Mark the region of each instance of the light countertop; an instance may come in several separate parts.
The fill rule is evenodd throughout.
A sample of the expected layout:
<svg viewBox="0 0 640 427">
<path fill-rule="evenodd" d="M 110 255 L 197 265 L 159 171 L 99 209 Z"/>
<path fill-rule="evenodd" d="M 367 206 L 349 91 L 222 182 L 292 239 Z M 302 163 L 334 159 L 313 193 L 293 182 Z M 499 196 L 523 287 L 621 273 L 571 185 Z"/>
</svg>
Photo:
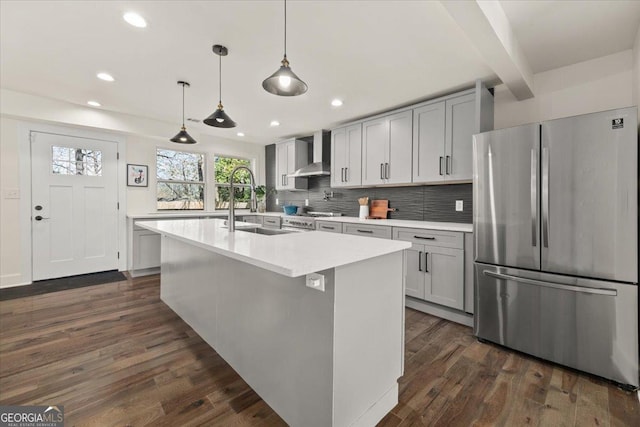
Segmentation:
<svg viewBox="0 0 640 427">
<path fill-rule="evenodd" d="M 284 234 L 270 236 L 241 231 L 238 225 L 234 233 L 229 233 L 222 219 L 201 219 L 197 221 L 181 219 L 156 221 L 135 221 L 138 226 L 250 264 L 290 277 L 296 277 L 319 271 L 353 263 L 403 250 L 412 246 L 407 242 L 333 233 L 327 233 L 315 231 Z"/>
<path fill-rule="evenodd" d="M 334 217 L 316 217 L 315 221 L 330 221 L 334 222 L 379 225 L 395 227 L 400 227 L 451 231 L 473 233 L 473 224 L 465 223 L 441 222 L 434 222 L 410 220 L 388 219 L 372 220 L 362 220 L 356 217 L 338 216 Z M 228 211 L 217 211 L 213 212 L 197 211 L 195 212 L 163 212 L 144 214 L 127 214 L 128 218 L 135 220 L 144 219 L 189 218 L 209 217 L 228 218 Z M 236 216 L 284 216 L 284 212 L 267 212 L 261 213 L 244 210 L 236 210 Z"/>
<path fill-rule="evenodd" d="M 328 217 L 316 218 L 316 221 L 322 221 L 348 223 L 388 226 L 395 227 L 415 228 L 437 230 L 473 233 L 473 224 L 463 223 L 441 222 L 435 222 L 408 220 L 390 219 L 360 219 L 356 217 L 349 217 L 343 216 L 341 217 Z"/>
</svg>

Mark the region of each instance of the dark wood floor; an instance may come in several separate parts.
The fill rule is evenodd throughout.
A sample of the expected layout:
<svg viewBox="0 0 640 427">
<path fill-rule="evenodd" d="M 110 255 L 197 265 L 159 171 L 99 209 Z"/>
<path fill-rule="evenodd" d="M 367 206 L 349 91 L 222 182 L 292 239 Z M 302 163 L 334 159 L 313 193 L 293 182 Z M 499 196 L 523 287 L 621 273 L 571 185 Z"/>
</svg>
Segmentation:
<svg viewBox="0 0 640 427">
<path fill-rule="evenodd" d="M 67 426 L 173 426 L 286 425 L 212 349 L 159 300 L 159 277 L 153 276 L 127 281 L 0 302 L 0 405 L 64 404 Z M 475 341 L 469 328 L 408 309 L 406 316 L 406 355 L 405 374 L 400 381 L 400 404 L 379 424 L 383 426 L 524 426 L 640 426 L 640 407 L 636 394 L 623 391 L 604 381 Z"/>
</svg>

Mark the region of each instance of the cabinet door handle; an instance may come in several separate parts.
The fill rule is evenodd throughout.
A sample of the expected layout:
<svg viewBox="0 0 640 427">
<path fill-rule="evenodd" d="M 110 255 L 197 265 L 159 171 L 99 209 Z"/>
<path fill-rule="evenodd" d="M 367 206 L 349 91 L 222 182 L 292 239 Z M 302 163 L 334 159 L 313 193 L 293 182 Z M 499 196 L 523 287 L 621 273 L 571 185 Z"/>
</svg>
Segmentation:
<svg viewBox="0 0 640 427">
<path fill-rule="evenodd" d="M 425 252 L 425 272 L 427 273 L 429 272 L 428 267 L 428 257 L 429 253 L 427 252 Z"/>
<path fill-rule="evenodd" d="M 371 230 L 362 230 L 358 229 L 356 230 L 360 233 L 367 233 L 371 234 L 374 232 Z"/>
<path fill-rule="evenodd" d="M 414 238 L 418 239 L 429 240 L 436 240 L 436 238 L 434 237 L 426 237 L 422 236 L 414 235 Z"/>
<path fill-rule="evenodd" d="M 443 158 L 441 155 L 439 158 L 439 175 L 443 176 L 442 168 Z"/>
<path fill-rule="evenodd" d="M 344 182 L 348 182 L 348 167 L 345 167 L 344 170 Z"/>
<path fill-rule="evenodd" d="M 422 271 L 422 251 L 419 251 L 418 262 L 419 260 L 418 266 L 418 270 L 421 271 Z"/>
<path fill-rule="evenodd" d="M 344 168 L 341 168 L 341 182 L 344 182 Z"/>
<path fill-rule="evenodd" d="M 384 179 L 384 173 L 383 168 L 384 170 L 384 165 L 382 162 L 380 165 L 380 178 L 381 180 Z"/>
<path fill-rule="evenodd" d="M 389 179 L 389 163 L 385 163 L 385 178 L 388 179 Z"/>
<path fill-rule="evenodd" d="M 446 156 L 446 161 L 445 166 L 446 174 L 449 175 L 450 175 L 450 168 L 451 160 L 451 156 Z"/>
<path fill-rule="evenodd" d="M 321 225 L 321 228 L 330 230 L 334 230 L 336 228 L 332 227 L 323 225 Z"/>
</svg>

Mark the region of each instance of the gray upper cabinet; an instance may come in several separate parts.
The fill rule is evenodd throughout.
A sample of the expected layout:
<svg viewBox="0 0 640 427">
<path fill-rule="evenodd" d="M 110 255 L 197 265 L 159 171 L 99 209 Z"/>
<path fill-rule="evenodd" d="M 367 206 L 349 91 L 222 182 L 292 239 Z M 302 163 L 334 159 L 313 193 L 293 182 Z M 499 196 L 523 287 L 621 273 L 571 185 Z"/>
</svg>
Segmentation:
<svg viewBox="0 0 640 427">
<path fill-rule="evenodd" d="M 475 89 L 467 91 L 457 96 L 450 96 L 441 101 L 424 105 L 414 109 L 413 142 L 413 183 L 443 183 L 470 182 L 472 178 L 472 138 L 475 134 L 493 129 L 493 97 L 483 84 L 478 82 Z"/>
<path fill-rule="evenodd" d="M 361 173 L 362 131 L 362 124 L 358 124 L 333 130 L 331 136 L 331 187 L 343 187 L 360 186 L 362 182 Z"/>
<path fill-rule="evenodd" d="M 276 144 L 276 190 L 300 190 L 307 189 L 307 178 L 292 178 L 288 176 L 294 172 L 309 163 L 309 143 L 305 141 L 296 139 L 284 141 Z"/>
<path fill-rule="evenodd" d="M 476 125 L 476 108 L 475 104 L 476 98 L 476 94 L 472 94 L 445 101 L 446 115 L 445 150 L 445 181 L 472 181 L 472 145 L 473 135 L 481 131 Z"/>
<path fill-rule="evenodd" d="M 413 118 L 412 111 L 409 110 L 367 121 L 362 124 L 362 185 L 402 184 L 411 182 L 412 136 L 412 124 Z"/>
<path fill-rule="evenodd" d="M 445 140 L 445 102 L 442 101 L 417 108 L 413 110 L 413 182 L 434 182 L 443 179 L 444 154 Z"/>
</svg>

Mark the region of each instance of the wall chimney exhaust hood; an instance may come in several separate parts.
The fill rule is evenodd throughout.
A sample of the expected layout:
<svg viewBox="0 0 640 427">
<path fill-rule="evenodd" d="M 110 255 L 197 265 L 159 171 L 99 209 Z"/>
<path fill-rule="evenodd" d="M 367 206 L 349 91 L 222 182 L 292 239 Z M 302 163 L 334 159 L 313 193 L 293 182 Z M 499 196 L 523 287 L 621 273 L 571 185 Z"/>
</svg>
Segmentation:
<svg viewBox="0 0 640 427">
<path fill-rule="evenodd" d="M 330 141 L 331 137 L 329 131 L 319 131 L 314 133 L 313 138 L 313 163 L 307 165 L 297 170 L 288 177 L 304 177 L 330 175 Z"/>
</svg>

